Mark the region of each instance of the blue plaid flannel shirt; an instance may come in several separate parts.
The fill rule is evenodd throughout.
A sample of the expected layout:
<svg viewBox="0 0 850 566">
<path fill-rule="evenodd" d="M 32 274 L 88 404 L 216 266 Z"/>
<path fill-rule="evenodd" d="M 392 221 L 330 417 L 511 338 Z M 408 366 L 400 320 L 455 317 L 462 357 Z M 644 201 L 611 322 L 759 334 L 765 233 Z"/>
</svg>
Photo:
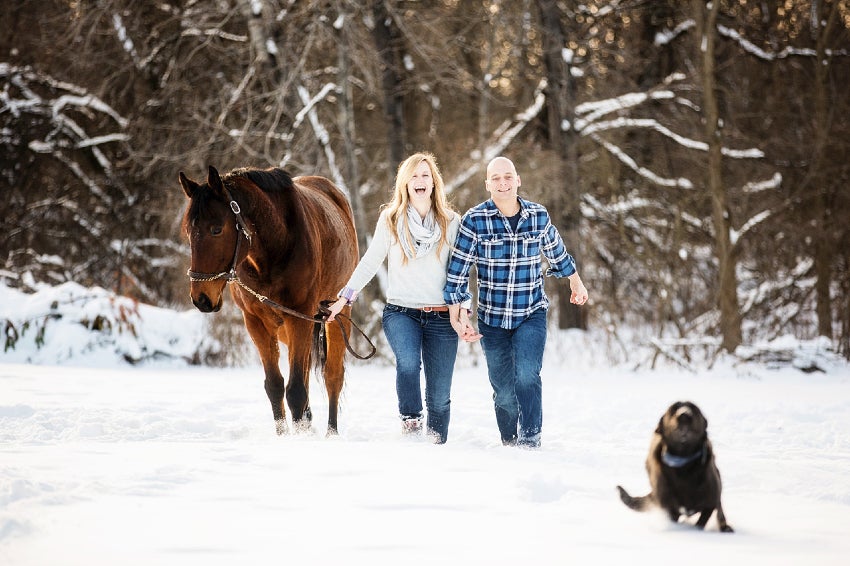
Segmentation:
<svg viewBox="0 0 850 566">
<path fill-rule="evenodd" d="M 449 261 L 444 297 L 447 304 L 459 304 L 472 298 L 469 288 L 469 275 L 471 267 L 475 264 L 478 281 L 478 318 L 486 324 L 512 330 L 538 308 L 548 308 L 549 303 L 544 291 L 541 252 L 550 265 L 545 274 L 557 277 L 568 277 L 576 272 L 575 260 L 566 250 L 560 234 L 552 223 L 547 210 L 542 205 L 519 198 L 521 210 L 516 233 L 511 230 L 509 222 L 491 199 L 468 210 L 463 216 L 455 245 Z"/>
</svg>

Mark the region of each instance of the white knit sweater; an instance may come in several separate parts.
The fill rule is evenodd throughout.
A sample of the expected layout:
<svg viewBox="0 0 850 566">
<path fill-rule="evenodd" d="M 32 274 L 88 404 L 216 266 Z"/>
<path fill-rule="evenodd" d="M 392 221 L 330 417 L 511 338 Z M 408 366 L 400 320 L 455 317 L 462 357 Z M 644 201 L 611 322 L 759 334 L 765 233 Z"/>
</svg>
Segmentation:
<svg viewBox="0 0 850 566">
<path fill-rule="evenodd" d="M 385 210 L 381 212 L 371 242 L 345 287 L 359 293 L 373 277 L 386 258 L 388 275 L 387 302 L 404 307 L 418 308 L 445 305 L 443 291 L 446 281 L 446 272 L 449 255 L 458 233 L 460 222 L 460 215 L 454 214 L 447 231 L 447 242 L 451 245 L 444 245 L 437 253 L 438 245 L 426 256 L 413 259 L 409 258 L 403 263 L 403 251 L 388 227 Z M 339 295 L 345 296 L 345 289 Z"/>
</svg>

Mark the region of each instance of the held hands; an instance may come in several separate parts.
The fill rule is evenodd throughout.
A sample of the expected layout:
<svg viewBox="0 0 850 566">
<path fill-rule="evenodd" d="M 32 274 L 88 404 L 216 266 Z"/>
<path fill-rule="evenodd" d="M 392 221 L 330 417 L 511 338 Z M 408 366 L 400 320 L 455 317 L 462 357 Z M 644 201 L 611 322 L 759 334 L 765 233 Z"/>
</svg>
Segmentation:
<svg viewBox="0 0 850 566">
<path fill-rule="evenodd" d="M 584 305 L 588 299 L 588 292 L 577 273 L 569 277 L 569 279 L 571 294 L 570 302 L 577 305 Z"/>
<path fill-rule="evenodd" d="M 330 313 L 326 320 L 328 322 L 332 322 L 337 314 L 348 304 L 345 298 L 340 298 L 335 302 L 328 307 L 330 312 Z"/>
<path fill-rule="evenodd" d="M 460 338 L 465 341 L 470 343 L 475 342 L 482 338 L 482 335 L 478 333 L 469 320 L 468 311 L 462 308 L 458 305 L 449 305 L 450 319 L 452 326 Z"/>
</svg>

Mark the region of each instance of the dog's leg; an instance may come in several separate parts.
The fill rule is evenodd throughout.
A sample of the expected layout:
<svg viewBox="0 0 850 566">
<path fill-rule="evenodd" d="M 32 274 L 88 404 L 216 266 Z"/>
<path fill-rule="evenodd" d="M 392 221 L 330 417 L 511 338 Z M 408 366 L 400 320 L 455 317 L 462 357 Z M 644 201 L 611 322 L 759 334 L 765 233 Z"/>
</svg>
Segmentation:
<svg viewBox="0 0 850 566">
<path fill-rule="evenodd" d="M 654 498 L 651 493 L 647 495 L 638 497 L 633 497 L 628 494 L 625 489 L 618 485 L 617 487 L 621 499 L 624 504 L 630 508 L 637 511 L 645 511 L 655 504 Z"/>
<path fill-rule="evenodd" d="M 701 511 L 699 518 L 695 526 L 700 529 L 704 529 L 710 517 L 714 510 L 715 509 L 709 508 Z"/>
<path fill-rule="evenodd" d="M 719 528 L 721 532 L 730 533 L 734 532 L 733 528 L 727 523 L 725 515 L 722 509 L 722 507 L 718 502 L 717 511 L 717 517 Z"/>
</svg>

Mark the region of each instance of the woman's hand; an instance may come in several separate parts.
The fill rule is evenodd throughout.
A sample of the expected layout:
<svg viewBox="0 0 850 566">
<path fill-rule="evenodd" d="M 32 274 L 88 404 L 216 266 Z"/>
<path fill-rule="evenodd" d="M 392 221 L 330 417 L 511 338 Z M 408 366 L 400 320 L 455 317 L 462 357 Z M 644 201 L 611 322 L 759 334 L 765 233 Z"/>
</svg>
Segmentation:
<svg viewBox="0 0 850 566">
<path fill-rule="evenodd" d="M 344 297 L 338 299 L 335 303 L 331 304 L 328 308 L 330 313 L 326 320 L 328 322 L 332 322 L 337 314 L 339 314 L 343 308 L 347 305 L 347 301 Z"/>
<path fill-rule="evenodd" d="M 463 340 L 470 343 L 475 342 L 481 339 L 483 335 L 477 332 L 477 331 L 468 319 L 465 323 L 461 323 L 463 327 L 462 332 L 460 336 Z"/>
</svg>

